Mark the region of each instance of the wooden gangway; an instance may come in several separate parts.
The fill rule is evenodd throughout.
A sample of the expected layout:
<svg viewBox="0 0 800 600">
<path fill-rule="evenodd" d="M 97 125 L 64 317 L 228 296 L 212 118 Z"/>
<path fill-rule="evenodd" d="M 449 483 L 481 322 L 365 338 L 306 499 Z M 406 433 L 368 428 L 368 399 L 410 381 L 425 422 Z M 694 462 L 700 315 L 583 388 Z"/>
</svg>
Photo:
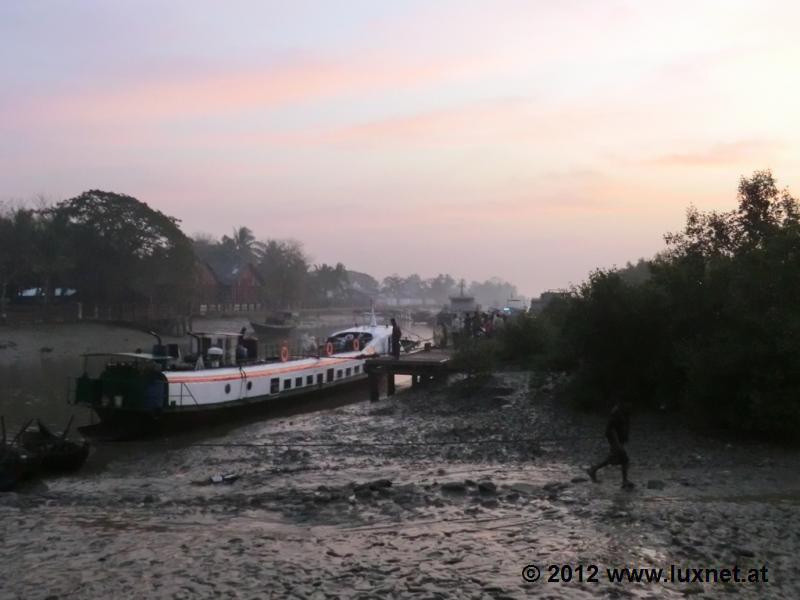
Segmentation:
<svg viewBox="0 0 800 600">
<path fill-rule="evenodd" d="M 364 369 L 369 378 L 370 398 L 373 402 L 379 399 L 381 379 L 386 379 L 387 396 L 395 395 L 395 375 L 408 375 L 412 377 L 412 387 L 436 381 L 445 381 L 451 372 L 452 350 L 445 348 L 430 348 L 402 354 L 398 360 L 392 356 L 383 356 L 366 359 Z"/>
</svg>

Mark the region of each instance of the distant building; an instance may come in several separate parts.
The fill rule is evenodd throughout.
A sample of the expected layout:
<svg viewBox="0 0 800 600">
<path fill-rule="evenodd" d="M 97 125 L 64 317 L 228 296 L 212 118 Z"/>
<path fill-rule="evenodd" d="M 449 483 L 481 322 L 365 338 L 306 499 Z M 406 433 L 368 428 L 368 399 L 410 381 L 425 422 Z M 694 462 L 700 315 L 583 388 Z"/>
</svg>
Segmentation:
<svg viewBox="0 0 800 600">
<path fill-rule="evenodd" d="M 473 312 L 480 309 L 479 305 L 476 302 L 475 297 L 471 296 L 452 296 L 449 298 L 450 302 L 449 311 L 455 314 L 460 313 Z"/>
<path fill-rule="evenodd" d="M 194 295 L 197 302 L 201 304 L 213 304 L 217 303 L 220 294 L 219 283 L 215 274 L 211 267 L 204 261 L 198 261 L 195 266 L 195 290 Z"/>
<path fill-rule="evenodd" d="M 199 303 L 224 304 L 254 304 L 260 302 L 263 279 L 251 263 L 242 263 L 238 261 L 218 260 L 201 261 L 197 267 L 197 299 Z"/>
</svg>

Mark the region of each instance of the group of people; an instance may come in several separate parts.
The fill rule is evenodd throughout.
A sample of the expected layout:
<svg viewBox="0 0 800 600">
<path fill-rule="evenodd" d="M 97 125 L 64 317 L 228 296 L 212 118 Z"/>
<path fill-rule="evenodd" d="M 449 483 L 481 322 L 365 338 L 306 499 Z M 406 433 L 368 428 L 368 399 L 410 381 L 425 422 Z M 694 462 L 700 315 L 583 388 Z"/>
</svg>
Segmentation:
<svg viewBox="0 0 800 600">
<path fill-rule="evenodd" d="M 476 310 L 472 312 L 468 312 L 451 315 L 440 315 L 434 333 L 435 340 L 440 347 L 447 347 L 451 338 L 465 338 L 492 337 L 505 328 L 508 316 L 500 311 L 483 312 Z"/>
</svg>

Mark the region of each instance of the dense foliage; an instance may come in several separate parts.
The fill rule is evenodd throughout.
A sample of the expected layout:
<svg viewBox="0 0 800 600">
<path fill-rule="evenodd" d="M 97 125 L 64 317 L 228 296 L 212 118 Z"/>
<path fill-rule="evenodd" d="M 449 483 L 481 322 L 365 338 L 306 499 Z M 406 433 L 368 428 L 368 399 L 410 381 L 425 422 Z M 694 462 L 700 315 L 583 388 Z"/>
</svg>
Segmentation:
<svg viewBox="0 0 800 600">
<path fill-rule="evenodd" d="M 737 208 L 728 212 L 703 213 L 691 207 L 683 231 L 665 235 L 667 249 L 648 264 L 649 276 L 642 276 L 642 262 L 622 270 L 597 270 L 581 285 L 562 294 L 539 314 L 514 323 L 506 332 L 503 351 L 510 357 L 523 355 L 548 368 L 572 372 L 569 395 L 581 405 L 601 408 L 621 398 L 642 406 L 675 408 L 707 427 L 724 428 L 797 439 L 800 428 L 800 203 L 785 191 L 779 190 L 771 173 L 764 170 L 740 181 Z"/>
<path fill-rule="evenodd" d="M 190 241 L 180 230 L 177 220 L 152 209 L 145 204 L 129 196 L 94 190 L 52 206 L 38 209 L 15 208 L 0 212 L 0 299 L 4 302 L 18 290 L 38 287 L 43 302 L 48 304 L 58 287 L 78 289 L 83 299 L 98 302 L 120 302 L 135 299 L 159 302 L 191 287 L 194 258 Z"/>
<path fill-rule="evenodd" d="M 26 300 L 44 307 L 55 299 L 60 288 L 76 292 L 74 298 L 90 305 L 167 304 L 182 312 L 203 303 L 225 303 L 225 292 L 217 292 L 207 276 L 210 272 L 220 286 L 229 289 L 235 273 L 241 273 L 246 265 L 252 265 L 258 280 L 256 293 L 234 302 L 257 302 L 276 309 L 307 307 L 365 307 L 380 294 L 400 304 L 446 304 L 449 296 L 459 291 L 455 278 L 445 273 L 425 280 L 417 274 L 388 276 L 382 284 L 368 274 L 349 270 L 342 264 L 312 264 L 299 242 L 292 240 L 258 239 L 250 228 L 241 226 L 219 239 L 202 234 L 191 240 L 181 231 L 178 220 L 153 209 L 133 197 L 117 193 L 92 190 L 49 207 L 42 202 L 39 208 L 0 205 L 0 315 L 5 314 L 5 305 L 11 300 L 20 301 L 20 291 L 38 291 Z M 461 289 L 485 304 L 502 303 L 517 293 L 515 287 L 496 278 L 483 282 L 462 283 Z"/>
</svg>

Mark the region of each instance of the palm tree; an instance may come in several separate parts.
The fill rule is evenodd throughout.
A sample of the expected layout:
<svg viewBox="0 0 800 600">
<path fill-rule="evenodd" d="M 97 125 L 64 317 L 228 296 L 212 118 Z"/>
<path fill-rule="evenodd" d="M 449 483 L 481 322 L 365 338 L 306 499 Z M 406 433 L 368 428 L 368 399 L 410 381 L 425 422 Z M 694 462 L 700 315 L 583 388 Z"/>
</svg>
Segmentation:
<svg viewBox="0 0 800 600">
<path fill-rule="evenodd" d="M 248 227 L 242 226 L 233 231 L 233 237 L 223 236 L 222 243 L 230 245 L 238 258 L 245 263 L 256 263 L 263 252 L 263 244 L 257 241 L 252 231 Z"/>
</svg>

